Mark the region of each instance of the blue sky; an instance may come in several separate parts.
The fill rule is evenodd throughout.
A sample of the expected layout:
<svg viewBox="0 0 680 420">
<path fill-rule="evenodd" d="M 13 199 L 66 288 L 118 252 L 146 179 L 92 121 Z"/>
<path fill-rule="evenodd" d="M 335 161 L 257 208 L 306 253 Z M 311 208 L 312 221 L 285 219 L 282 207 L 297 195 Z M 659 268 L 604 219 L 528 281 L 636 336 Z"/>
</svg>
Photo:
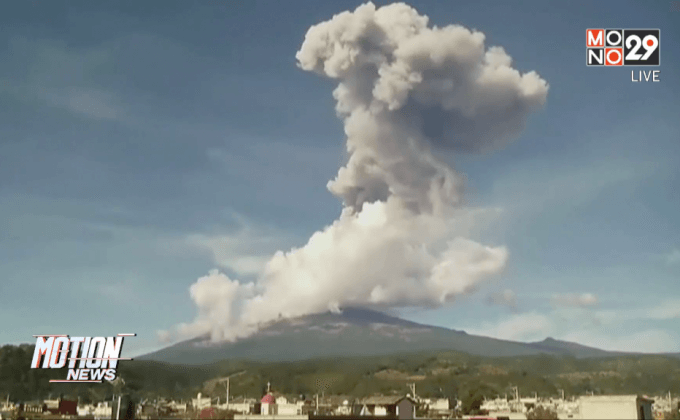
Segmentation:
<svg viewBox="0 0 680 420">
<path fill-rule="evenodd" d="M 243 2 L 18 2 L 7 5 L 0 19 L 0 217 L 0 316 L 4 321 L 0 343 L 31 342 L 33 334 L 103 335 L 135 331 L 126 348 L 133 356 L 159 347 L 155 331 L 193 319 L 195 312 L 188 287 L 216 266 L 237 279 L 249 279 L 276 250 L 302 246 L 311 234 L 336 220 L 342 205 L 325 187 L 344 162 L 344 129 L 335 114 L 331 82 L 298 69 L 294 58 L 309 27 L 362 3 L 349 1 Z M 669 12 L 669 2 L 459 2 L 409 2 L 437 26 L 455 23 L 484 32 L 487 46 L 504 46 L 519 71 L 535 70 L 551 85 L 545 108 L 531 117 L 521 137 L 503 150 L 486 155 L 458 155 L 450 159 L 468 178 L 466 198 L 471 205 L 500 210 L 477 235 L 491 245 L 506 245 L 510 254 L 506 273 L 448 307 L 425 311 L 411 309 L 400 312 L 409 319 L 487 335 L 529 341 L 552 336 L 604 348 L 680 352 L 680 83 L 680 52 L 672 40 L 680 38 L 680 13 Z M 585 28 L 661 28 L 661 83 L 631 83 L 630 68 L 589 68 L 585 66 Z"/>
</svg>

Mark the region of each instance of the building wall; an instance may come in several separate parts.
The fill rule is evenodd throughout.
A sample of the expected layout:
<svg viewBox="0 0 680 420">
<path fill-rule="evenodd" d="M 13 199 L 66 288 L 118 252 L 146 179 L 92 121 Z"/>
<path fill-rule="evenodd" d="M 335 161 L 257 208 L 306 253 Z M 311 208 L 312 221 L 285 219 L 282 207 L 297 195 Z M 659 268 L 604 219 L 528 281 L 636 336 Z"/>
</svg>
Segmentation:
<svg viewBox="0 0 680 420">
<path fill-rule="evenodd" d="M 579 416 L 581 419 L 596 420 L 618 419 L 625 420 L 638 420 L 640 411 L 637 399 L 636 397 L 612 397 L 610 398 L 604 397 L 593 399 L 583 398 L 580 404 Z M 654 417 L 651 416 L 651 404 L 643 404 L 647 406 L 644 420 L 650 420 Z"/>
<path fill-rule="evenodd" d="M 297 415 L 299 412 L 297 405 L 293 404 L 277 404 L 277 411 L 276 413 L 280 415 Z"/>
<path fill-rule="evenodd" d="M 228 406 L 230 410 L 236 411 L 236 412 L 248 414 L 251 413 L 252 405 L 249 403 L 230 403 Z"/>
<path fill-rule="evenodd" d="M 336 409 L 336 413 L 339 415 L 350 415 L 352 412 L 352 407 L 349 405 L 341 405 Z"/>
<path fill-rule="evenodd" d="M 414 407 L 412 403 L 407 399 L 403 399 L 396 407 L 396 413 L 399 419 L 414 419 L 414 413 L 413 411 Z"/>
<path fill-rule="evenodd" d="M 654 419 L 652 409 L 652 403 L 650 403 L 641 401 L 639 402 L 638 403 L 638 413 L 640 413 L 638 417 L 641 420 L 650 420 Z"/>
<path fill-rule="evenodd" d="M 271 415 L 276 414 L 275 406 L 274 404 L 262 403 L 261 408 L 261 414 L 264 415 Z"/>
<path fill-rule="evenodd" d="M 438 400 L 434 400 L 429 403 L 429 409 L 434 410 L 448 410 L 450 409 L 449 404 L 449 400 L 447 399 L 436 399 Z"/>
</svg>

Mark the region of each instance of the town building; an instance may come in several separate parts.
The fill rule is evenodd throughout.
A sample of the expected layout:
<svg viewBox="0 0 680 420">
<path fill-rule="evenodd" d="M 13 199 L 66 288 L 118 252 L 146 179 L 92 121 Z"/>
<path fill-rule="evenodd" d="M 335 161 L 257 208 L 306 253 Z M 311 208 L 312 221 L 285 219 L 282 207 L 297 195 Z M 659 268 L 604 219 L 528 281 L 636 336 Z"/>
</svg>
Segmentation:
<svg viewBox="0 0 680 420">
<path fill-rule="evenodd" d="M 48 410 L 53 414 L 57 414 L 63 416 L 77 416 L 78 402 L 77 400 L 71 400 L 59 399 L 58 405 L 56 409 Z"/>
<path fill-rule="evenodd" d="M 275 397 L 271 394 L 267 394 L 263 396 L 260 402 L 260 410 L 258 414 L 265 415 L 272 415 L 276 414 L 276 404 Z"/>
<path fill-rule="evenodd" d="M 361 408 L 359 415 L 366 416 L 395 416 L 400 419 L 414 419 L 416 404 L 414 400 L 406 396 L 379 396 L 377 397 L 370 397 L 365 399 L 360 402 Z"/>
<path fill-rule="evenodd" d="M 193 399 L 191 404 L 193 409 L 197 411 L 199 411 L 205 408 L 207 408 L 211 406 L 211 398 L 209 397 L 203 397 L 201 393 L 198 393 L 197 398 Z"/>
<path fill-rule="evenodd" d="M 257 400 L 249 398 L 235 398 L 227 404 L 226 403 L 219 406 L 221 410 L 231 411 L 235 413 L 242 414 L 252 414 L 254 411 L 254 407 Z"/>
<path fill-rule="evenodd" d="M 301 407 L 294 403 L 289 402 L 285 396 L 280 395 L 277 396 L 275 401 L 276 403 L 276 414 L 281 415 L 296 415 L 301 414 Z"/>
<path fill-rule="evenodd" d="M 43 403 L 45 402 L 37 401 L 32 401 L 25 403 L 21 408 L 22 411 L 26 413 L 42 413 L 46 411 L 47 411 L 47 406 Z"/>
<path fill-rule="evenodd" d="M 51 412 L 57 410 L 59 406 L 59 399 L 52 399 L 54 400 L 49 399 L 45 399 L 44 402 L 46 410 Z"/>
<path fill-rule="evenodd" d="M 105 402 L 99 402 L 96 407 L 93 408 L 92 414 L 97 418 L 109 417 L 109 419 L 112 415 L 113 410 L 111 404 L 107 401 Z"/>
<path fill-rule="evenodd" d="M 579 399 L 579 409 L 578 418 L 591 420 L 606 419 L 637 420 L 653 420 L 652 407 L 654 400 L 644 396 L 630 395 L 621 395 L 619 396 L 584 396 Z"/>
</svg>

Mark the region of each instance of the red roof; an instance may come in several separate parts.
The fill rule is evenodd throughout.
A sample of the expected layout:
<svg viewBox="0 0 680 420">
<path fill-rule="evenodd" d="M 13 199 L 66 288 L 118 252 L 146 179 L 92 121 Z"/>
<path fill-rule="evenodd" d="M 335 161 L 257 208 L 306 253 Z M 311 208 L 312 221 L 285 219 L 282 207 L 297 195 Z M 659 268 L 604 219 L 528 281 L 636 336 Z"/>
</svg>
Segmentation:
<svg viewBox="0 0 680 420">
<path fill-rule="evenodd" d="M 216 413 L 214 408 L 213 407 L 209 407 L 202 410 L 200 414 L 200 418 L 205 419 L 205 418 L 209 419 L 216 418 Z"/>
<path fill-rule="evenodd" d="M 275 402 L 274 396 L 270 394 L 266 394 L 261 400 L 261 403 L 266 404 L 274 404 Z"/>
</svg>

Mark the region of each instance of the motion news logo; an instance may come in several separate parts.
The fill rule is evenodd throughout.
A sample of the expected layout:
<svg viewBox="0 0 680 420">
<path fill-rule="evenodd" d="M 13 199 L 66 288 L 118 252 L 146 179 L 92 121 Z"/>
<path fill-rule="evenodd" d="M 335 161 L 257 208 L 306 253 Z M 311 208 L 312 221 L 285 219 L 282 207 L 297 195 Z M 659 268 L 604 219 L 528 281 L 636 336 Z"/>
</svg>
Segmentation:
<svg viewBox="0 0 680 420">
<path fill-rule="evenodd" d="M 31 365 L 31 369 L 60 369 L 66 367 L 68 361 L 68 372 L 65 380 L 50 380 L 50 382 L 87 382 L 101 383 L 103 379 L 113 382 L 116 378 L 118 360 L 133 360 L 129 358 L 120 358 L 124 337 L 136 336 L 136 334 L 117 334 L 117 337 L 70 337 L 66 335 L 35 335 L 37 340 Z"/>
<path fill-rule="evenodd" d="M 586 29 L 587 66 L 660 66 L 660 29 Z"/>
</svg>

